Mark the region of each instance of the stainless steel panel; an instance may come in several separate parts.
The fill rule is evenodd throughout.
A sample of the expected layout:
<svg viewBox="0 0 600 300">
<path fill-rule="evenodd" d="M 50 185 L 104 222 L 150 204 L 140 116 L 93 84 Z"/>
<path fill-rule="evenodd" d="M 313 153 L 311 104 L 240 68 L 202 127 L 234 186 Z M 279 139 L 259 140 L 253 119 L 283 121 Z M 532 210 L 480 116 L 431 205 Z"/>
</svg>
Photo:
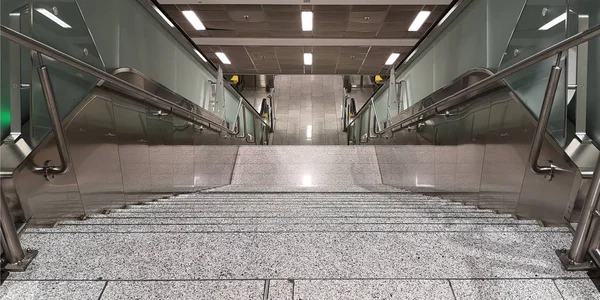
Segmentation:
<svg viewBox="0 0 600 300">
<path fill-rule="evenodd" d="M 115 118 L 115 127 L 118 138 L 119 152 L 119 159 L 121 163 L 121 174 L 123 182 L 123 187 L 126 203 L 129 204 L 151 200 L 153 196 L 151 192 L 150 175 L 150 161 L 148 145 L 148 140 L 146 114 L 146 109 L 134 103 L 130 103 L 124 98 L 118 95 L 113 95 L 113 107 Z"/>
<path fill-rule="evenodd" d="M 150 169 L 150 175 L 151 191 L 159 196 L 169 194 L 173 190 L 174 180 L 174 168 L 173 143 L 173 117 L 170 115 L 161 116 L 157 115 L 155 111 L 150 110 L 146 117 L 148 128 L 148 137 Z"/>
<path fill-rule="evenodd" d="M 174 177 L 173 178 L 173 191 L 178 192 L 187 192 L 194 191 L 194 147 L 193 145 L 195 132 L 193 124 L 175 117 L 173 119 L 173 138 L 172 155 L 174 159 L 173 164 Z"/>
<path fill-rule="evenodd" d="M 33 172 L 31 167 L 42 165 L 46 160 L 59 161 L 52 135 L 45 139 L 19 167 L 14 174 L 15 187 L 22 203 L 25 218 L 33 217 L 33 223 L 51 223 L 62 218 L 75 217 L 113 207 L 150 200 L 161 196 L 230 184 L 238 146 L 223 146 L 215 147 L 210 145 L 227 145 L 238 143 L 237 139 L 225 139 L 213 131 L 202 129 L 170 115 L 158 115 L 155 109 L 141 106 L 138 102 L 103 88 L 97 88 L 62 122 L 66 129 L 69 150 L 73 159 L 74 169 L 64 175 L 58 176 L 50 183 L 39 174 Z"/>
<path fill-rule="evenodd" d="M 56 216 L 65 217 L 78 217 L 85 214 L 83 205 L 79 191 L 75 172 L 69 172 L 66 174 L 58 176 L 51 182 L 46 181 L 42 175 L 33 171 L 33 166 L 42 166 L 47 159 L 58 163 L 59 159 L 56 149 L 54 138 L 50 134 L 15 171 L 13 176 L 14 180 L 15 188 L 21 202 L 26 219 L 31 218 L 31 224 L 44 224 L 56 222 Z M 69 136 L 67 132 L 67 140 Z"/>
<path fill-rule="evenodd" d="M 515 99 L 507 88 L 498 88 L 481 95 L 475 100 L 451 109 L 448 114 L 435 116 L 421 123 L 417 130 L 398 132 L 388 139 L 381 138 L 372 140 L 376 144 L 397 145 L 393 151 L 386 147 L 376 147 L 384 183 L 414 191 L 433 192 L 458 201 L 517 215 L 521 217 L 538 219 L 551 223 L 563 222 L 570 202 L 575 195 L 572 191 L 577 169 L 556 143 L 548 135 L 544 144 L 540 161 L 549 160 L 569 172 L 559 172 L 553 180 L 549 181 L 530 172 L 528 168 L 528 157 L 534 127 L 536 122 L 523 105 Z M 435 101 L 455 92 L 458 87 L 450 85 L 431 97 Z M 470 80 L 466 79 L 453 83 L 459 85 Z"/>
<path fill-rule="evenodd" d="M 110 94 L 103 91 L 98 90 L 93 98 L 73 120 L 68 127 L 67 132 L 69 143 L 69 148 L 72 155 L 73 169 L 76 176 L 85 212 L 89 214 L 101 211 L 107 208 L 125 206 L 125 201 L 123 193 L 123 183 L 121 175 L 121 168 L 117 143 L 117 135 L 114 126 L 114 116 Z"/>
</svg>

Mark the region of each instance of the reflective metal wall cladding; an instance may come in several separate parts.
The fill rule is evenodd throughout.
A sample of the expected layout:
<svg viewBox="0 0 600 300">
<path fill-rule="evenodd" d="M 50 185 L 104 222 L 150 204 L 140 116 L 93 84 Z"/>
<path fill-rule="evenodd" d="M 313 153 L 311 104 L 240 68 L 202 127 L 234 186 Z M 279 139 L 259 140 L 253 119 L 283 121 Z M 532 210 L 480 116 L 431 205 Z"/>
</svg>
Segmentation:
<svg viewBox="0 0 600 300">
<path fill-rule="evenodd" d="M 573 200 L 571 188 L 575 182 L 577 169 L 551 137 L 546 137 L 539 162 L 551 161 L 568 172 L 559 172 L 551 182 L 528 171 L 528 158 L 536 122 L 524 106 L 505 88 L 497 88 L 453 109 L 447 114 L 442 114 L 422 122 L 414 130 L 398 132 L 388 139 L 382 138 L 371 139 L 371 144 L 397 145 L 392 152 L 387 146 L 376 147 L 383 183 L 416 191 L 441 193 L 445 196 L 485 208 L 490 208 L 528 218 L 538 219 L 552 223 L 563 222 L 569 201 Z M 442 99 L 471 81 L 467 77 L 484 77 L 488 75 L 474 73 L 431 95 L 431 99 Z"/>
<path fill-rule="evenodd" d="M 64 122 L 74 167 L 72 171 L 49 182 L 28 168 L 29 163 L 21 165 L 14 175 L 15 187 L 22 201 L 26 218 L 33 217 L 33 223 L 51 223 L 64 217 L 77 217 L 111 208 L 150 200 L 167 194 L 194 191 L 204 188 L 230 184 L 238 147 L 234 144 L 244 142 L 237 139 L 224 139 L 216 132 L 199 129 L 193 125 L 174 116 L 156 116 L 149 113 L 147 108 L 122 96 L 107 91 L 101 88 L 95 88 L 78 109 L 70 114 Z M 42 165 L 44 159 L 59 160 L 51 137 L 44 140 L 42 145 L 35 150 L 30 157 L 30 163 Z"/>
</svg>

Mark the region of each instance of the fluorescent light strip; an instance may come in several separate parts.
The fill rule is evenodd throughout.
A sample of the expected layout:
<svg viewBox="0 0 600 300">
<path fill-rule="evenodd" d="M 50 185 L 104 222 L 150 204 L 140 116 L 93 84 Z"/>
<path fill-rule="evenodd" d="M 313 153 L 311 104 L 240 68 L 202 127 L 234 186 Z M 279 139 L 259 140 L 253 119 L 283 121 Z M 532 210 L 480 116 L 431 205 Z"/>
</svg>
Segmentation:
<svg viewBox="0 0 600 300">
<path fill-rule="evenodd" d="M 557 17 L 551 21 L 539 28 L 538 30 L 543 31 L 545 31 L 550 29 L 563 22 L 567 19 L 567 13 L 563 13 L 563 14 Z"/>
<path fill-rule="evenodd" d="M 196 49 L 194 49 L 194 52 L 205 62 L 207 62 L 207 59 Z"/>
<path fill-rule="evenodd" d="M 195 13 L 196 12 L 189 10 L 185 10 L 187 11 L 182 11 L 183 15 L 185 16 L 195 29 L 199 31 L 204 30 L 206 30 L 206 27 L 204 25 Z"/>
<path fill-rule="evenodd" d="M 153 7 L 154 9 L 163 19 L 170 27 L 175 27 L 173 23 L 166 17 L 158 7 L 154 6 Z"/>
<path fill-rule="evenodd" d="M 301 14 L 302 23 L 302 27 L 303 31 L 312 31 L 313 29 L 313 12 L 311 11 L 303 11 Z"/>
<path fill-rule="evenodd" d="M 312 138 L 312 125 L 307 125 L 306 134 L 306 136 L 307 140 L 311 140 Z"/>
<path fill-rule="evenodd" d="M 432 13 L 429 11 L 421 11 L 417 16 L 409 28 L 409 31 L 418 31 L 422 26 L 430 15 Z"/>
<path fill-rule="evenodd" d="M 385 64 L 386 65 L 393 65 L 400 55 L 399 53 L 392 53 L 387 60 Z"/>
<path fill-rule="evenodd" d="M 60 26 L 68 29 L 72 28 L 71 26 L 59 18 L 49 11 L 43 8 L 39 8 L 35 10 L 37 11 L 51 20 Z"/>
<path fill-rule="evenodd" d="M 231 63 L 227 56 L 222 52 L 217 52 L 215 53 L 221 61 L 222 63 L 227 65 L 231 64 Z"/>
<path fill-rule="evenodd" d="M 304 64 L 307 65 L 312 65 L 312 53 L 304 53 Z"/>
</svg>

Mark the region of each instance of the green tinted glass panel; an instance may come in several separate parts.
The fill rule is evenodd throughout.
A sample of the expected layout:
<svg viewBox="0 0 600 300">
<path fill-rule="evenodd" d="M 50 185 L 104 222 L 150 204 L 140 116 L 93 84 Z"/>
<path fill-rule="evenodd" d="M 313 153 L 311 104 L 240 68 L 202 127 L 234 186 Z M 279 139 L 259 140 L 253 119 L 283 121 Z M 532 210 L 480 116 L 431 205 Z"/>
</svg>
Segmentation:
<svg viewBox="0 0 600 300">
<path fill-rule="evenodd" d="M 512 36 L 500 65 L 500 69 L 504 69 L 550 46 L 563 40 L 567 37 L 566 25 L 567 9 L 566 1 L 555 1 L 544 6 L 528 1 L 522 12 L 521 16 Z M 539 116 L 552 66 L 556 63 L 556 58 L 550 58 L 541 63 L 521 71 L 507 78 L 506 82 L 535 117 Z M 559 143 L 564 144 L 566 137 L 566 72 L 562 72 L 559 87 L 554 102 L 548 127 L 549 131 Z M 566 55 L 564 55 L 560 65 L 565 70 Z"/>
</svg>

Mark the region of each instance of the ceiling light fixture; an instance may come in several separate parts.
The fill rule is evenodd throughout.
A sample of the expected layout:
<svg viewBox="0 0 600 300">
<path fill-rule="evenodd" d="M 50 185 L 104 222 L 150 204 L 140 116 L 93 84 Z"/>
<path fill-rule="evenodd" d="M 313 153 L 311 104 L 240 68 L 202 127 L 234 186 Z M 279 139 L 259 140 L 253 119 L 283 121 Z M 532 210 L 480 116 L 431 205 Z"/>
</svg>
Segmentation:
<svg viewBox="0 0 600 300">
<path fill-rule="evenodd" d="M 567 13 L 564 13 L 562 14 L 546 24 L 539 28 L 538 30 L 543 31 L 545 31 L 550 29 L 561 23 L 567 19 Z"/>
<path fill-rule="evenodd" d="M 307 65 L 312 65 L 312 61 L 313 57 L 312 58 L 312 53 L 304 53 L 304 64 Z"/>
<path fill-rule="evenodd" d="M 207 59 L 196 49 L 194 49 L 194 52 L 205 62 L 207 62 Z"/>
<path fill-rule="evenodd" d="M 385 64 L 386 65 L 393 65 L 400 55 L 399 53 L 391 53 Z"/>
<path fill-rule="evenodd" d="M 216 52 L 217 57 L 220 59 L 222 63 L 227 65 L 231 64 L 231 63 L 227 56 L 222 52 Z"/>
<path fill-rule="evenodd" d="M 418 31 L 422 26 L 430 15 L 432 13 L 429 11 L 420 11 L 415 19 L 409 28 L 409 31 Z"/>
<path fill-rule="evenodd" d="M 184 15 L 196 30 L 200 31 L 201 30 L 206 30 L 206 28 L 204 25 L 195 13 L 196 12 L 189 10 L 185 10 L 187 11 L 182 11 L 182 12 Z"/>
<path fill-rule="evenodd" d="M 154 6 L 153 7 L 154 9 L 163 19 L 170 27 L 174 27 L 174 25 L 163 13 L 158 7 Z"/>
<path fill-rule="evenodd" d="M 37 8 L 36 11 L 37 11 L 51 20 L 60 26 L 68 29 L 72 28 L 71 26 L 62 20 L 46 9 L 42 8 Z"/>
<path fill-rule="evenodd" d="M 311 11 L 303 11 L 301 14 L 302 23 L 302 27 L 303 31 L 312 31 L 313 29 L 313 12 Z"/>
</svg>

